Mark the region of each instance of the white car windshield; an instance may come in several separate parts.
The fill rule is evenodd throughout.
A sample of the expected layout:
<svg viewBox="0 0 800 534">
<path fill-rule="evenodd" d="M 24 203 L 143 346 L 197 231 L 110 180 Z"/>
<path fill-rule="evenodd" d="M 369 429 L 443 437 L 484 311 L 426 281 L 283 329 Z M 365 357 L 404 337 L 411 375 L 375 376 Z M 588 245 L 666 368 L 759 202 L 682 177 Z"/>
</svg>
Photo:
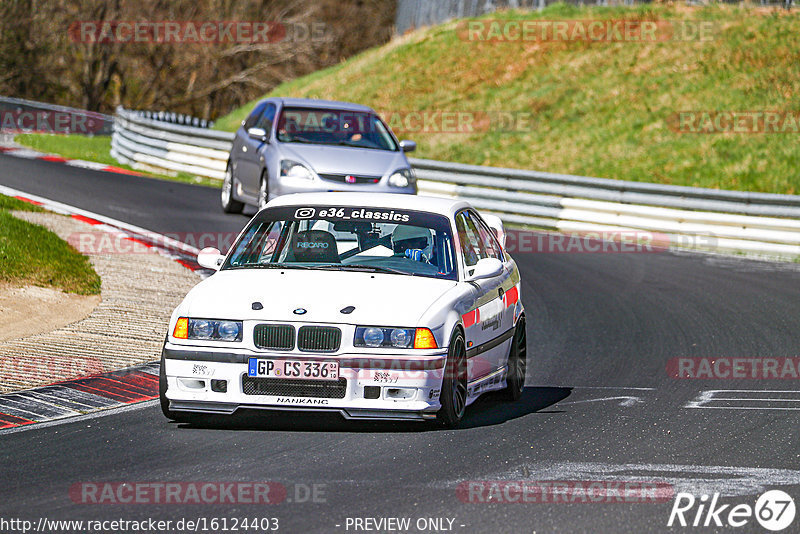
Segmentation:
<svg viewBox="0 0 800 534">
<path fill-rule="evenodd" d="M 221 269 L 268 268 L 284 268 L 379 272 L 457 280 L 452 234 L 448 218 L 437 214 L 388 208 L 352 207 L 293 206 L 269 208 L 259 213 L 234 245 L 233 251 Z"/>
</svg>

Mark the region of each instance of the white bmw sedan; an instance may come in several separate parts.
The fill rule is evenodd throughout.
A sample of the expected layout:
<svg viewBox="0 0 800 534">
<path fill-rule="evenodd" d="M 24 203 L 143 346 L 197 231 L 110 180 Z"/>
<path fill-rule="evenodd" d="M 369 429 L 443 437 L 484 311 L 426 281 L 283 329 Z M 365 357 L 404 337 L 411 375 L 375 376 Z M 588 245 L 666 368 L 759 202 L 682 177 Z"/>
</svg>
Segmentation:
<svg viewBox="0 0 800 534">
<path fill-rule="evenodd" d="M 204 249 L 198 257 L 199 264 L 218 271 L 192 289 L 172 314 L 162 356 L 160 384 L 161 407 L 168 419 L 185 420 L 195 413 L 231 414 L 240 408 L 337 412 L 349 419 L 437 420 L 447 427 L 459 423 L 468 405 L 485 392 L 502 389 L 511 401 L 521 397 L 526 368 L 525 314 L 520 296 L 520 274 L 514 261 L 504 250 L 504 230 L 498 217 L 481 217 L 467 202 L 453 199 L 370 193 L 309 193 L 277 197 L 253 217 L 225 257 L 217 249 Z"/>
</svg>

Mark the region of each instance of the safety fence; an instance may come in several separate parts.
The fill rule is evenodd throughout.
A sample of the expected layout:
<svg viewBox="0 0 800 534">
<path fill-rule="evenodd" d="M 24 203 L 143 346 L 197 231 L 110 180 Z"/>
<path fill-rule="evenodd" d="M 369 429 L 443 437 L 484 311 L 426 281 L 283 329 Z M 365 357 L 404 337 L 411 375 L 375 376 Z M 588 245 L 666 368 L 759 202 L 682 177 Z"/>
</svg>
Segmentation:
<svg viewBox="0 0 800 534">
<path fill-rule="evenodd" d="M 539 10 L 555 3 L 565 3 L 577 6 L 615 6 L 653 3 L 652 0 L 434 0 L 398 0 L 395 18 L 395 28 L 399 35 L 411 30 L 443 23 L 450 20 L 483 15 L 506 9 Z M 685 0 L 686 5 L 699 5 L 717 3 L 757 6 L 765 6 L 782 7 L 788 9 L 793 6 L 795 0 Z"/>
<path fill-rule="evenodd" d="M 92 135 L 108 135 L 112 133 L 113 118 L 109 115 L 84 110 L 76 108 L 22 99 L 0 96 L 0 133 L 47 133 Z"/>
<path fill-rule="evenodd" d="M 736 251 L 773 256 L 800 257 L 800 196 L 718 190 L 568 175 L 534 171 L 480 166 L 420 159 L 410 159 L 417 176 L 420 194 L 463 198 L 479 209 L 497 214 L 508 224 L 551 229 L 569 233 L 589 234 L 600 232 L 613 235 L 622 232 L 652 232 L 669 238 L 671 244 L 680 248 L 694 248 L 717 251 Z M 119 161 L 140 168 L 153 168 L 185 172 L 216 179 L 223 179 L 233 137 L 231 133 L 161 122 L 120 108 L 115 116 L 112 153 Z"/>
</svg>

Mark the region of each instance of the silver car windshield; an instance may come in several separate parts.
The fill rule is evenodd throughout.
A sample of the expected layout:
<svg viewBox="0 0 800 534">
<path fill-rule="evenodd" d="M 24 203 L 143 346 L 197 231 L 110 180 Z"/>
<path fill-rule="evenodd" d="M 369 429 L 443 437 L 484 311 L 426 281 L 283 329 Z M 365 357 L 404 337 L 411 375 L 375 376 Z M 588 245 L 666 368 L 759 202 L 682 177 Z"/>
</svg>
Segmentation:
<svg viewBox="0 0 800 534">
<path fill-rule="evenodd" d="M 369 149 L 397 151 L 398 145 L 387 127 L 376 114 L 345 110 L 288 107 L 282 110 L 277 124 L 277 140 L 286 143 L 304 143 L 342 146 Z"/>
<path fill-rule="evenodd" d="M 452 234 L 449 221 L 445 216 L 417 211 L 366 207 L 345 207 L 295 206 L 270 208 L 259 213 L 234 245 L 233 250 L 222 269 L 296 268 L 301 269 L 377 272 L 457 280 Z"/>
</svg>

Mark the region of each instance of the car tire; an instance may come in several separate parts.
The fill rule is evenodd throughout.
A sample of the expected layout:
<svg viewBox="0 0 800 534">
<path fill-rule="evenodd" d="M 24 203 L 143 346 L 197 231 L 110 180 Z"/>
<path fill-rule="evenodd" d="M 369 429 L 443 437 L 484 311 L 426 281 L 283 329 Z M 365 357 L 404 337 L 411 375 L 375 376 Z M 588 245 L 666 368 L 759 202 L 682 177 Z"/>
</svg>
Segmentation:
<svg viewBox="0 0 800 534">
<path fill-rule="evenodd" d="M 525 322 L 525 318 L 521 317 L 517 323 L 510 350 L 508 360 L 507 386 L 503 391 L 505 398 L 510 401 L 517 401 L 521 396 L 524 388 L 527 365 L 527 352 Z"/>
<path fill-rule="evenodd" d="M 441 407 L 437 414 L 437 420 L 443 426 L 451 428 L 457 425 L 462 419 L 466 409 L 467 391 L 467 362 L 464 336 L 460 329 L 456 329 L 451 339 L 449 346 L 440 396 Z"/>
<path fill-rule="evenodd" d="M 235 200 L 233 193 L 233 186 L 232 169 L 230 163 L 227 166 L 220 194 L 222 208 L 225 213 L 237 214 L 242 212 L 244 205 L 243 203 Z"/>
<path fill-rule="evenodd" d="M 160 366 L 159 377 L 159 399 L 162 412 L 165 417 L 171 420 L 181 423 L 188 423 L 197 419 L 197 415 L 189 413 L 173 411 L 169 409 L 170 401 L 166 396 L 167 386 L 167 380 L 165 370 L 165 360 L 162 355 Z"/>
<path fill-rule="evenodd" d="M 266 205 L 269 200 L 269 191 L 268 186 L 267 171 L 265 170 L 262 174 L 258 194 L 257 207 L 259 210 L 266 206 Z"/>
</svg>

